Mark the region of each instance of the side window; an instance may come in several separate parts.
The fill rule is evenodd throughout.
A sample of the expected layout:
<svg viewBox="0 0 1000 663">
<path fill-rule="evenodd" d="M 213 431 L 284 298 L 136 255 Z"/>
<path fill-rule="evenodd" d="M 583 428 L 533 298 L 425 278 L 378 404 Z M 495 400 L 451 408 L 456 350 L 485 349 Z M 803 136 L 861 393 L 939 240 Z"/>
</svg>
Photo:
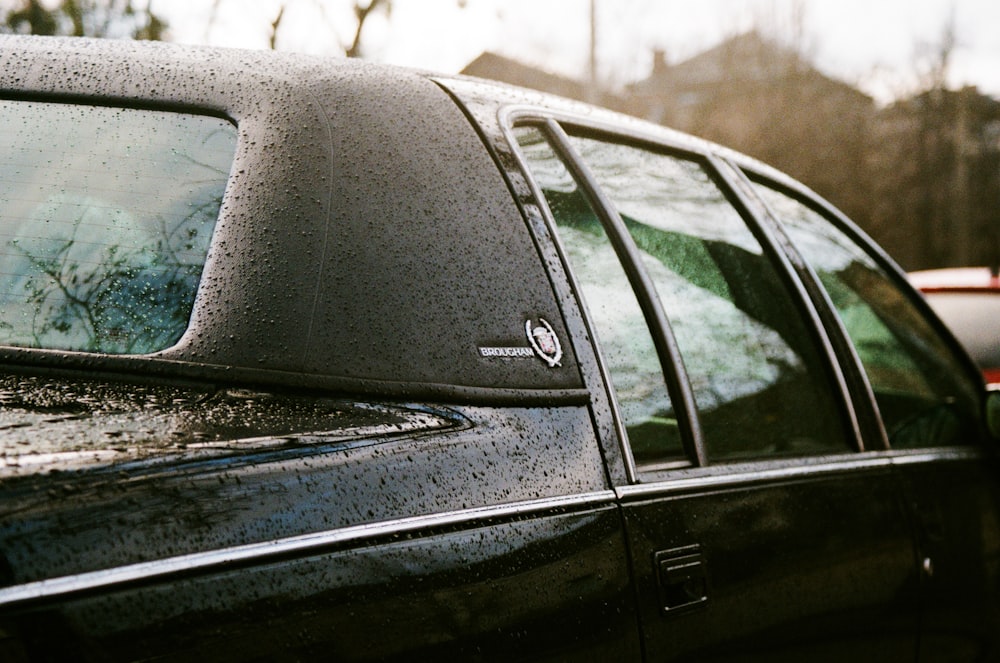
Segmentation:
<svg viewBox="0 0 1000 663">
<path fill-rule="evenodd" d="M 872 387 L 891 445 L 898 447 L 921 447 L 954 444 L 977 434 L 978 388 L 968 380 L 962 364 L 907 295 L 866 251 L 824 216 L 796 199 L 763 184 L 755 184 L 756 190 L 782 223 L 797 249 L 816 272 L 855 347 Z"/>
<path fill-rule="evenodd" d="M 680 434 L 656 349 L 638 302 L 623 268 L 598 217 L 573 179 L 540 132 L 534 128 L 521 127 L 514 131 L 534 177 L 545 196 L 558 228 L 561 243 L 582 290 L 614 386 L 633 455 L 638 463 L 683 457 Z"/>
<path fill-rule="evenodd" d="M 849 451 L 851 438 L 845 433 L 828 370 L 813 336 L 768 257 L 748 227 L 704 169 L 695 161 L 587 137 L 571 137 L 571 142 L 626 225 L 667 314 L 695 400 L 708 460 L 717 461 Z M 605 252 L 609 266 L 615 257 L 594 214 L 587 208 L 570 177 L 563 170 L 559 182 L 545 177 L 535 158 L 528 158 L 552 209 L 565 245 L 570 226 L 564 200 L 570 190 L 586 211 L 592 241 Z M 606 276 L 578 276 L 594 270 L 595 259 L 578 250 L 570 250 L 568 257 L 578 278 L 611 285 Z M 624 281 L 608 294 L 618 306 L 630 287 Z M 607 318 L 602 326 L 623 325 L 617 312 L 601 304 Z M 618 339 L 607 337 L 602 328 L 601 341 L 605 355 Z M 614 351 L 630 357 L 635 353 L 626 343 Z M 583 289 L 593 316 L 592 292 Z M 545 146 L 547 155 L 548 163 L 558 163 Z"/>
<path fill-rule="evenodd" d="M 175 343 L 186 329 L 235 151 L 236 129 L 230 122 L 214 117 L 146 110 L 21 101 L 0 101 L 0 213 L 0 345 L 136 355 L 161 350 Z"/>
<path fill-rule="evenodd" d="M 575 137 L 572 142 L 621 216 L 642 255 L 671 323 L 695 398 L 709 461 L 849 451 L 851 438 L 845 433 L 830 376 L 813 334 L 753 233 L 701 165 L 691 160 L 589 138 Z"/>
</svg>

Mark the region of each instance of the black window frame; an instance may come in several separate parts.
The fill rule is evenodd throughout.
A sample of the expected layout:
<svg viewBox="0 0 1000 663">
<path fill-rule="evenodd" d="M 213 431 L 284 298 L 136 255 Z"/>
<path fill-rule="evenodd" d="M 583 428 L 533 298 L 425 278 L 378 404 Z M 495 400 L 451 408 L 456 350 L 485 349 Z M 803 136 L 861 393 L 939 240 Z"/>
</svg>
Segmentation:
<svg viewBox="0 0 1000 663">
<path fill-rule="evenodd" d="M 622 223 L 613 205 L 607 200 L 585 164 L 569 143 L 568 134 L 612 142 L 698 163 L 744 221 L 787 290 L 793 307 L 804 319 L 807 330 L 811 332 L 829 382 L 834 389 L 833 400 L 850 439 L 846 454 L 852 456 L 865 451 L 863 422 L 871 417 L 861 418 L 852 391 L 851 372 L 845 373 L 841 352 L 844 346 L 828 330 L 827 317 L 837 315 L 814 297 L 808 280 L 803 279 L 805 262 L 792 250 L 778 223 L 755 196 L 741 166 L 708 145 L 676 143 L 568 113 L 525 107 L 501 112 L 501 124 L 542 212 L 571 284 L 573 294 L 591 332 L 595 329 L 569 262 L 553 227 L 553 216 L 522 157 L 512 130 L 526 125 L 540 130 L 575 178 L 610 235 L 614 226 Z M 632 483 L 658 480 L 665 471 L 673 476 L 686 470 L 714 472 L 754 464 L 802 465 L 803 459 L 826 458 L 830 455 L 771 458 L 763 457 L 739 463 L 708 462 L 693 394 L 668 321 L 651 287 L 631 238 L 620 238 L 621 248 L 615 247 L 640 300 L 652 300 L 646 319 L 658 351 L 662 348 L 661 363 L 675 411 L 692 423 L 680 422 L 687 461 L 671 460 L 639 466 L 634 460 L 604 355 L 595 342 L 595 353 L 601 369 L 603 386 L 609 397 L 622 454 L 627 464 L 626 473 Z"/>
<path fill-rule="evenodd" d="M 858 226 L 837 208 L 799 182 L 781 173 L 741 163 L 734 163 L 733 167 L 749 183 L 769 188 L 794 200 L 821 216 L 844 235 L 883 271 L 893 285 L 920 314 L 962 367 L 968 381 L 984 385 L 980 392 L 979 412 L 984 412 L 986 391 L 981 371 L 955 336 L 907 279 L 906 275 L 887 253 Z M 895 448 L 891 444 L 874 391 L 863 363 L 832 301 L 818 275 L 799 253 L 785 232 L 781 223 L 763 200 L 750 190 L 767 216 L 773 221 L 778 232 L 787 239 L 789 251 L 800 265 L 801 277 L 807 284 L 811 298 L 820 303 L 824 325 L 837 346 L 845 372 L 853 387 L 847 393 L 855 400 L 857 410 L 863 414 L 862 424 L 867 439 L 878 440 L 882 450 L 898 453 L 919 453 L 938 447 L 920 447 L 913 450 Z"/>
</svg>

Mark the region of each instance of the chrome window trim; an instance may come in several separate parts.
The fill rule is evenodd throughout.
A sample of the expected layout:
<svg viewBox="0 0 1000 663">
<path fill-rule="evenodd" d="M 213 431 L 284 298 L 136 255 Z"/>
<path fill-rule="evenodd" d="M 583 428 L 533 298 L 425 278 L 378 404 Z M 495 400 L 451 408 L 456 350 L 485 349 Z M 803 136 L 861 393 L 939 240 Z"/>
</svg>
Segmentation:
<svg viewBox="0 0 1000 663">
<path fill-rule="evenodd" d="M 800 458 L 789 459 L 790 465 L 775 466 L 782 461 L 773 460 L 741 464 L 737 466 L 720 464 L 710 467 L 716 471 L 709 473 L 699 473 L 692 476 L 676 476 L 644 484 L 616 488 L 620 500 L 626 502 L 644 499 L 739 487 L 746 488 L 758 485 L 847 474 L 868 470 L 890 471 L 892 467 L 892 460 L 884 453 L 873 454 L 852 454 L 833 458 L 829 457 L 802 463 Z"/>
<path fill-rule="evenodd" d="M 979 461 L 989 458 L 992 454 L 988 453 L 984 448 L 976 446 L 958 446 L 954 447 L 926 448 L 908 450 L 898 449 L 888 454 L 895 466 L 905 466 L 934 463 L 970 461 Z"/>
<path fill-rule="evenodd" d="M 572 127 L 620 137 L 626 140 L 657 146 L 705 160 L 714 155 L 725 157 L 738 155 L 725 148 L 695 137 L 681 134 L 674 135 L 673 131 L 666 127 L 662 127 L 663 133 L 647 131 L 648 127 L 633 127 L 600 118 L 599 114 L 585 115 L 538 106 L 515 104 L 510 104 L 499 108 L 498 119 L 502 126 L 507 127 L 523 121 L 532 121 L 542 123 L 546 121 L 553 121 L 564 127 Z"/>
<path fill-rule="evenodd" d="M 963 461 L 978 461 L 987 457 L 987 453 L 979 447 L 947 447 L 906 451 L 877 451 L 811 458 L 793 458 L 778 460 L 755 461 L 742 464 L 719 464 L 696 470 L 680 471 L 674 470 L 671 475 L 642 484 L 617 487 L 615 491 L 620 501 L 626 503 L 650 499 L 737 488 L 750 488 L 758 485 L 826 478 L 868 472 L 887 472 L 902 466 Z"/>
<path fill-rule="evenodd" d="M 140 583 L 163 581 L 175 576 L 221 571 L 248 563 L 264 564 L 288 557 L 318 555 L 332 548 L 363 544 L 367 541 L 399 535 L 412 535 L 424 530 L 473 526 L 496 520 L 513 520 L 530 516 L 540 516 L 548 512 L 571 513 L 616 508 L 614 491 L 609 490 L 473 508 L 445 513 L 402 518 L 208 551 L 199 552 L 15 585 L 0 589 L 0 608 L 55 599 L 71 598 L 75 595 Z"/>
</svg>

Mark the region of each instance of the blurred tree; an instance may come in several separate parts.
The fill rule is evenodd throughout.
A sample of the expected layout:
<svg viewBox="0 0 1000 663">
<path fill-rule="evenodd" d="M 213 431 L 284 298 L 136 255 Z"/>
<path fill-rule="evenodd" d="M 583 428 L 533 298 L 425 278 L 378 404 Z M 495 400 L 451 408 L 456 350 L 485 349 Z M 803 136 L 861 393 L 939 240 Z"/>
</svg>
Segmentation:
<svg viewBox="0 0 1000 663">
<path fill-rule="evenodd" d="M 161 40 L 166 37 L 167 23 L 152 10 L 151 1 L 137 3 L 132 0 L 59 0 L 55 2 L 43 2 L 39 0 L 0 0 L 0 31 L 24 34 L 132 38 L 136 39 Z"/>
<path fill-rule="evenodd" d="M 387 16 L 391 11 L 391 0 L 369 0 L 366 2 L 354 2 L 354 13 L 357 20 L 357 24 L 351 44 L 345 50 L 345 54 L 349 57 L 360 57 L 362 54 L 362 47 L 361 38 L 365 22 L 370 15 L 377 10 L 382 10 Z"/>
<path fill-rule="evenodd" d="M 380 12 L 386 16 L 390 14 L 392 6 L 392 0 L 355 0 L 351 2 L 349 11 L 354 16 L 354 21 L 350 28 L 351 37 L 340 36 L 342 31 L 338 21 L 331 20 L 329 12 L 330 0 L 282 0 L 277 6 L 277 12 L 269 27 L 268 46 L 273 50 L 277 49 L 278 33 L 290 7 L 309 3 L 331 28 L 336 37 L 337 44 L 347 57 L 363 57 L 362 34 L 367 21 L 370 17 Z M 214 0 L 210 15 L 209 26 L 213 25 L 221 10 L 224 0 Z M 236 0 L 226 0 L 227 5 Z"/>
<path fill-rule="evenodd" d="M 934 43 L 921 44 L 915 49 L 914 70 L 918 89 L 884 109 L 879 117 L 871 151 L 877 187 L 872 205 L 874 234 L 907 269 L 993 264 L 1000 260 L 1000 138 L 1000 102 L 971 87 L 954 90 L 948 88 L 951 61 L 958 44 L 954 11 Z"/>
<path fill-rule="evenodd" d="M 870 124 L 876 110 L 873 100 L 846 83 L 827 77 L 810 64 L 802 31 L 793 31 L 791 40 L 779 40 L 756 30 L 731 37 L 719 45 L 685 61 L 672 65 L 658 52 L 650 78 L 628 87 L 623 108 L 628 112 L 715 141 L 765 161 L 799 179 L 845 211 L 853 219 L 866 227 L 869 215 L 871 186 L 867 163 Z"/>
<path fill-rule="evenodd" d="M 58 22 L 52 12 L 44 7 L 36 0 L 30 0 L 22 4 L 22 8 L 15 10 L 9 10 L 5 20 L 5 24 L 9 31 L 47 36 L 56 34 L 58 27 Z"/>
</svg>

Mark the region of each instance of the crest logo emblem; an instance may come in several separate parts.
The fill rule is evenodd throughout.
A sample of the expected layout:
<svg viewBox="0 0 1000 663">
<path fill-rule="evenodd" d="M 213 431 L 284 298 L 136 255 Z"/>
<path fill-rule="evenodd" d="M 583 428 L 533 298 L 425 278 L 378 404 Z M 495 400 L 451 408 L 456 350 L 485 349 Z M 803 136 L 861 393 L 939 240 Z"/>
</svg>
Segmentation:
<svg viewBox="0 0 1000 663">
<path fill-rule="evenodd" d="M 549 367 L 556 367 L 561 366 L 562 350 L 558 338 L 550 324 L 544 318 L 538 318 L 538 325 L 532 325 L 532 320 L 528 319 L 525 323 L 525 332 L 531 346 L 537 356 L 547 363 Z"/>
</svg>

